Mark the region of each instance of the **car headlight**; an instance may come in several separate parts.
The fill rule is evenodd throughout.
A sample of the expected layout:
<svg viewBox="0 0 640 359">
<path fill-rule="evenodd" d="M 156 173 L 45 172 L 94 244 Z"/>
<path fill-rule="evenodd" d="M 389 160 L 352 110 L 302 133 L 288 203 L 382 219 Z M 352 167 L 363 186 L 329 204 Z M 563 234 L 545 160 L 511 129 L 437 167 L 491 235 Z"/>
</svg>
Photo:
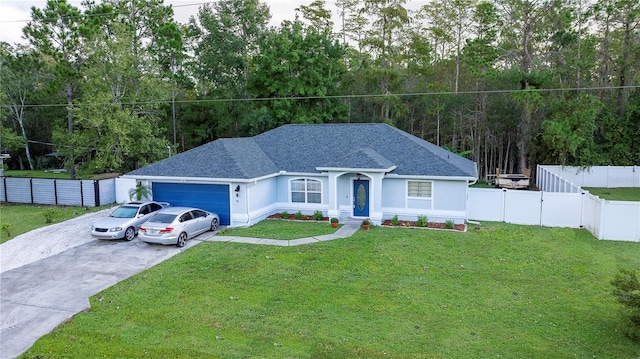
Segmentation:
<svg viewBox="0 0 640 359">
<path fill-rule="evenodd" d="M 113 227 L 115 228 L 110 228 L 110 230 L 108 231 L 113 232 L 117 232 L 122 230 L 122 227 Z"/>
</svg>

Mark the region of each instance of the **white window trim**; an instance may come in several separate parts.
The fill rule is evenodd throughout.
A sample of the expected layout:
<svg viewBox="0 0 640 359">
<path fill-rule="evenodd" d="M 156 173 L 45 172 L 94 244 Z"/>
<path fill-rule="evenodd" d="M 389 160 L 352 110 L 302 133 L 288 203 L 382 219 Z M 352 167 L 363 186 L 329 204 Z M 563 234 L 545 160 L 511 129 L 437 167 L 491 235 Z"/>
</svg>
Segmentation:
<svg viewBox="0 0 640 359">
<path fill-rule="evenodd" d="M 433 192 L 434 190 L 433 181 L 425 180 L 407 180 L 406 183 L 406 195 L 407 199 L 428 200 L 432 200 L 433 198 Z M 410 196 L 409 193 L 409 184 L 412 182 L 429 183 L 431 188 L 430 195 L 429 197 L 414 196 Z"/>
<path fill-rule="evenodd" d="M 319 179 L 307 177 L 298 177 L 289 179 L 288 184 L 288 197 L 289 203 L 296 204 L 304 204 L 319 205 L 323 204 L 324 200 L 324 195 L 323 181 Z M 292 183 L 299 180 L 305 180 L 305 202 L 293 202 L 292 197 Z M 308 195 L 309 193 L 307 185 L 308 181 L 315 181 L 319 183 L 320 187 L 319 192 L 312 191 L 311 193 L 320 193 L 320 203 L 308 202 Z"/>
</svg>

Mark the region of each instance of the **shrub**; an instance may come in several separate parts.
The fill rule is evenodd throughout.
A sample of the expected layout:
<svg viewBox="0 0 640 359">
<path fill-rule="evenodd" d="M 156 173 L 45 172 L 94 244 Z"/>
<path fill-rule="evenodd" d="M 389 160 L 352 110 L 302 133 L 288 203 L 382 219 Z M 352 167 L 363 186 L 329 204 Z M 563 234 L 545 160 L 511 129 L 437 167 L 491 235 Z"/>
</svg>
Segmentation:
<svg viewBox="0 0 640 359">
<path fill-rule="evenodd" d="M 284 211 L 280 213 L 281 218 L 286 219 L 290 218 L 289 217 L 289 213 L 286 211 Z"/>
<path fill-rule="evenodd" d="M 315 212 L 314 210 L 313 216 L 314 220 L 315 220 L 319 221 L 323 219 L 323 215 L 321 211 L 317 210 Z"/>
<path fill-rule="evenodd" d="M 371 223 L 369 219 L 365 219 L 362 221 L 362 225 L 370 225 Z"/>
<path fill-rule="evenodd" d="M 147 186 L 142 185 L 142 183 L 138 182 L 136 186 L 137 187 L 132 188 L 129 190 L 129 194 L 130 200 L 134 200 L 134 199 L 139 201 L 145 198 L 150 198 L 151 196 L 151 188 Z"/>
<path fill-rule="evenodd" d="M 447 220 L 445 223 L 445 227 L 448 229 L 453 229 L 455 228 L 455 224 L 453 220 Z"/>
<path fill-rule="evenodd" d="M 1 228 L 1 230 L 5 232 L 9 238 L 11 237 L 13 226 L 9 223 L 3 223 L 0 228 Z"/>
<path fill-rule="evenodd" d="M 306 218 L 307 217 L 300 212 L 302 211 L 297 211 L 299 212 L 296 212 L 294 216 L 295 218 L 296 219 L 301 220 Z"/>
<path fill-rule="evenodd" d="M 417 217 L 416 225 L 419 227 L 426 227 L 428 222 L 428 218 L 426 216 L 422 215 L 421 215 Z"/>
<path fill-rule="evenodd" d="M 333 218 L 330 219 L 330 222 L 333 223 L 337 223 L 339 222 L 338 218 L 333 217 Z"/>
<path fill-rule="evenodd" d="M 48 223 L 52 223 L 53 219 L 59 214 L 59 210 L 56 208 L 45 208 L 42 213 L 45 218 L 45 222 Z"/>
<path fill-rule="evenodd" d="M 636 341 L 640 341 L 640 283 L 635 272 L 629 270 L 621 269 L 610 283 L 615 287 L 613 293 L 619 302 L 629 309 L 629 320 L 624 326 L 624 332 L 629 338 Z"/>
<path fill-rule="evenodd" d="M 393 216 L 391 220 L 391 224 L 394 226 L 398 226 L 400 222 L 397 214 Z"/>
</svg>

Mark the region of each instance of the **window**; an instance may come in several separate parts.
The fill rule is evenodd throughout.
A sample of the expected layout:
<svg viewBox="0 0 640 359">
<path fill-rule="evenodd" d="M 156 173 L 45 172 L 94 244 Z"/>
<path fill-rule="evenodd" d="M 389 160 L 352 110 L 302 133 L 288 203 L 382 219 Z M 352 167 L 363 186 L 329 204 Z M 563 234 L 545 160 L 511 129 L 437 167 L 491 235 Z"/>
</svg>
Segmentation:
<svg viewBox="0 0 640 359">
<path fill-rule="evenodd" d="M 291 201 L 295 203 L 321 203 L 322 193 L 321 182 L 317 180 L 311 179 L 295 179 L 290 182 L 291 186 Z"/>
<path fill-rule="evenodd" d="M 408 197 L 412 197 L 429 198 L 432 196 L 432 182 L 426 181 L 408 181 Z"/>
</svg>

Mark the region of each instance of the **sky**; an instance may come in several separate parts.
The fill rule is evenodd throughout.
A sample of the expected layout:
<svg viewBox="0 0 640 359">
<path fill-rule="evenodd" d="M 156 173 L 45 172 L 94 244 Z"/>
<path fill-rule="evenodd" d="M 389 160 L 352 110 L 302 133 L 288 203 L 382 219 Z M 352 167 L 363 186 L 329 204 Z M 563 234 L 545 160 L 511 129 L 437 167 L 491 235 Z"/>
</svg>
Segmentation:
<svg viewBox="0 0 640 359">
<path fill-rule="evenodd" d="M 20 43 L 27 43 L 22 37 L 22 29 L 30 19 L 31 11 L 32 6 L 43 9 L 46 5 L 46 0 L 0 0 L 0 40 L 11 44 Z M 269 6 L 272 17 L 270 25 L 278 25 L 284 20 L 293 20 L 295 15 L 295 9 L 303 4 L 309 4 L 313 0 L 261 0 Z M 177 22 L 182 23 L 186 23 L 191 16 L 195 16 L 201 4 L 215 2 L 211 0 L 165 0 L 164 4 L 170 4 L 174 6 L 174 16 Z M 82 0 L 67 0 L 67 1 L 80 9 Z M 327 1 L 328 7 L 336 2 L 333 1 Z M 333 13 L 335 17 L 335 11 Z"/>
</svg>

